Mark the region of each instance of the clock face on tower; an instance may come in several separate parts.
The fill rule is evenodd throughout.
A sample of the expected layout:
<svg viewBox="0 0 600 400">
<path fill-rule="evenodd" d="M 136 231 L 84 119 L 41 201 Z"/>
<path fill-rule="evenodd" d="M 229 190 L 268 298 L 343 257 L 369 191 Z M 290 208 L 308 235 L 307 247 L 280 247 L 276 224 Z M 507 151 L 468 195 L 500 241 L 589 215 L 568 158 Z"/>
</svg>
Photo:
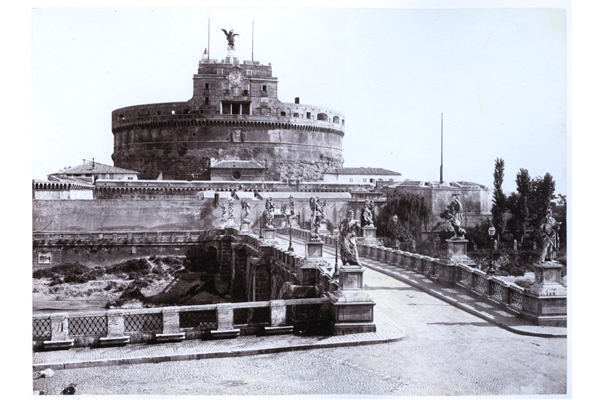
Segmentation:
<svg viewBox="0 0 600 400">
<path fill-rule="evenodd" d="M 241 71 L 237 70 L 234 70 L 228 75 L 228 79 L 232 85 L 237 85 L 241 84 L 242 80 L 242 75 Z"/>
</svg>

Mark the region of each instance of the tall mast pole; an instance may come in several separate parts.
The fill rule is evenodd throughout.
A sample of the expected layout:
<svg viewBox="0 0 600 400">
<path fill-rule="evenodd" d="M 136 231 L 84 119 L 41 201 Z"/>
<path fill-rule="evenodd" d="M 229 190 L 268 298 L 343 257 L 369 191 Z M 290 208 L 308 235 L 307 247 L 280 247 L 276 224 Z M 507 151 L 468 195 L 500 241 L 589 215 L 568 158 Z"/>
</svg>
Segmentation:
<svg viewBox="0 0 600 400">
<path fill-rule="evenodd" d="M 441 155 L 440 174 L 440 184 L 444 183 L 443 182 L 443 112 L 441 115 Z"/>
<path fill-rule="evenodd" d="M 254 61 L 254 21 L 252 21 L 252 57 L 252 61 Z"/>
<path fill-rule="evenodd" d="M 210 58 L 210 19 L 208 19 L 208 52 L 207 56 L 209 60 Z"/>
</svg>

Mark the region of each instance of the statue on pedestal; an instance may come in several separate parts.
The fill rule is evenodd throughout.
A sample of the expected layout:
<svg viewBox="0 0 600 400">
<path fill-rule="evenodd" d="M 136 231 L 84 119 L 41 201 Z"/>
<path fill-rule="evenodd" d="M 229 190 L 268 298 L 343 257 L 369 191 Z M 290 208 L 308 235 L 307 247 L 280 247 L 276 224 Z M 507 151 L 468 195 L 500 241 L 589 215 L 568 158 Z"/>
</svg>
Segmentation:
<svg viewBox="0 0 600 400">
<path fill-rule="evenodd" d="M 240 34 L 234 33 L 234 30 L 232 29 L 228 31 L 224 29 L 221 29 L 224 33 L 226 36 L 228 43 L 229 48 L 232 49 L 234 48 L 235 38 L 235 36 L 237 36 Z"/>
<path fill-rule="evenodd" d="M 363 212 L 363 226 L 373 227 L 374 226 L 373 215 L 374 204 L 373 200 L 368 200 L 365 202 L 365 206 Z"/>
<path fill-rule="evenodd" d="M 220 203 L 221 211 L 221 220 L 224 221 L 226 220 L 227 208 L 223 203 Z"/>
<path fill-rule="evenodd" d="M 242 199 L 241 200 L 241 221 L 244 222 L 248 222 L 248 218 L 250 211 L 250 206 L 248 200 L 249 199 L 244 198 Z"/>
<path fill-rule="evenodd" d="M 559 246 L 559 239 L 558 230 L 560 227 L 561 223 L 556 221 L 556 219 L 552 216 L 552 212 L 549 208 L 540 226 L 540 230 L 542 237 L 542 250 L 539 261 L 541 263 L 548 261 L 553 262 L 556 257 L 556 252 Z"/>
<path fill-rule="evenodd" d="M 360 234 L 360 222 L 354 218 L 354 211 L 349 210 L 346 218 L 341 223 L 339 227 L 340 235 L 340 253 L 342 265 L 361 265 L 359 259 L 357 244 L 357 238 Z"/>
<path fill-rule="evenodd" d="M 270 228 L 272 229 L 274 228 L 273 224 L 273 220 L 275 211 L 275 207 L 271 197 L 268 197 L 265 203 L 265 209 L 264 213 L 265 223 L 266 228 Z"/>
<path fill-rule="evenodd" d="M 228 201 L 228 217 L 229 219 L 233 219 L 234 217 L 234 200 L 230 198 Z"/>
<path fill-rule="evenodd" d="M 454 232 L 454 236 L 449 240 L 463 239 L 464 241 L 466 230 L 460 227 L 464 218 L 462 205 L 459 199 L 459 194 L 453 194 L 453 199 L 451 204 L 447 206 L 446 210 L 441 214 L 441 217 L 449 221 L 451 225 Z"/>
<path fill-rule="evenodd" d="M 324 216 L 322 205 L 317 197 L 311 197 L 309 201 L 311 212 L 311 240 L 321 240 L 318 232 L 322 221 Z"/>
</svg>

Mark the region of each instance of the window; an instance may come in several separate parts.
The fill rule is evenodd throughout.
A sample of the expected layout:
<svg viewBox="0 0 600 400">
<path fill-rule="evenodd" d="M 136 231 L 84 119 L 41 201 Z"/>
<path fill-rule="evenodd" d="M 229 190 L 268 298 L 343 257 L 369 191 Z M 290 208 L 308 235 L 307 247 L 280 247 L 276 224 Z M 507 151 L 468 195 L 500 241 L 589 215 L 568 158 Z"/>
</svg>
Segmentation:
<svg viewBox="0 0 600 400">
<path fill-rule="evenodd" d="M 280 114 L 280 116 L 286 116 L 286 112 L 284 111 L 283 110 Z"/>
<path fill-rule="evenodd" d="M 253 70 L 246 70 L 245 73 L 246 71 L 246 76 L 253 76 Z"/>
<path fill-rule="evenodd" d="M 222 68 L 217 68 L 217 70 L 216 70 L 218 75 L 223 75 L 224 73 L 224 69 Z"/>
<path fill-rule="evenodd" d="M 306 118 L 309 119 L 313 118 L 311 116 L 311 112 L 307 112 L 306 114 Z"/>
<path fill-rule="evenodd" d="M 294 117 L 298 118 L 299 116 L 299 114 L 297 113 L 293 113 L 293 117 Z"/>
<path fill-rule="evenodd" d="M 207 90 L 211 89 L 210 88 L 210 83 L 205 83 L 204 85 L 204 89 Z"/>
<path fill-rule="evenodd" d="M 248 84 L 244 84 L 243 87 L 243 95 L 245 96 L 249 95 L 250 89 L 250 85 Z"/>
<path fill-rule="evenodd" d="M 226 115 L 250 115 L 250 102 L 240 102 L 222 101 L 221 114 Z"/>
<path fill-rule="evenodd" d="M 209 97 L 205 97 L 204 100 L 204 104 L 208 105 L 210 102 L 210 101 Z"/>
<path fill-rule="evenodd" d="M 233 179 L 238 180 L 241 178 L 241 173 L 238 171 L 234 171 L 232 175 Z"/>
<path fill-rule="evenodd" d="M 267 92 L 267 85 L 262 85 L 262 90 L 263 92 Z"/>
<path fill-rule="evenodd" d="M 233 95 L 236 96 L 240 96 L 240 88 L 238 87 L 234 87 L 233 90 Z"/>
<path fill-rule="evenodd" d="M 126 179 L 130 180 L 133 180 L 133 177 L 130 176 Z"/>
</svg>

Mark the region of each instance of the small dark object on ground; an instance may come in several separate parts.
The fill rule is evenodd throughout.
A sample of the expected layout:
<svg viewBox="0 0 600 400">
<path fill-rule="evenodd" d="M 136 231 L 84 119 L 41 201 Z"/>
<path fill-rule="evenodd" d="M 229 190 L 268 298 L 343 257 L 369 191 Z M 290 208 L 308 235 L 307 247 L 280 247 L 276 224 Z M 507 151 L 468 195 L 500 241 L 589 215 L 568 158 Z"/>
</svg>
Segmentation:
<svg viewBox="0 0 600 400">
<path fill-rule="evenodd" d="M 75 390 L 76 384 L 72 383 L 64 389 L 63 390 L 61 393 L 61 395 L 73 395 L 75 394 Z"/>
</svg>

